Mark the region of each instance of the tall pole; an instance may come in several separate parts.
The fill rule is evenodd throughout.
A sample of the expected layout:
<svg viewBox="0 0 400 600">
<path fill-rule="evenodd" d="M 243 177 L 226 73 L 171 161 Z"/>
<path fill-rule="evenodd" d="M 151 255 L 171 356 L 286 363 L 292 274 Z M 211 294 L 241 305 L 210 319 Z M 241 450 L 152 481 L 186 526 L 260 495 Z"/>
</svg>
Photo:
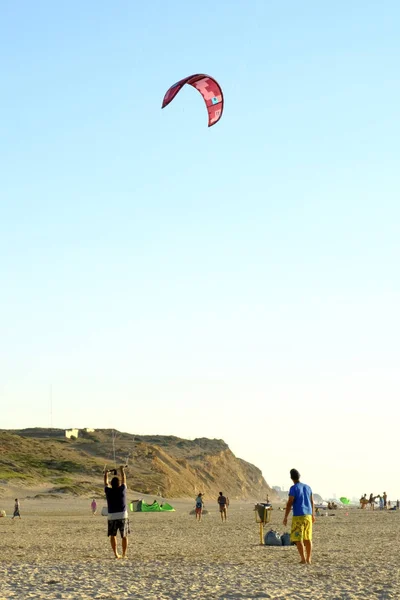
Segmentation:
<svg viewBox="0 0 400 600">
<path fill-rule="evenodd" d="M 116 462 L 116 456 L 115 441 L 116 435 L 115 430 L 113 430 L 112 435 L 113 448 L 113 452 L 114 464 L 115 468 L 117 467 Z"/>
<path fill-rule="evenodd" d="M 53 428 L 53 391 L 52 384 L 50 384 L 50 427 Z"/>
</svg>

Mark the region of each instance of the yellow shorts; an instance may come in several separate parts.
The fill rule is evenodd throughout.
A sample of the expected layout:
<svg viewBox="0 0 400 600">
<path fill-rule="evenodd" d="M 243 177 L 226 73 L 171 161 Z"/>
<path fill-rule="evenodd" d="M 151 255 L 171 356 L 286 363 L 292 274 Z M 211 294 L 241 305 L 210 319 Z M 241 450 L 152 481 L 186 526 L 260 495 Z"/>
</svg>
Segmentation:
<svg viewBox="0 0 400 600">
<path fill-rule="evenodd" d="M 292 517 L 291 534 L 290 538 L 292 542 L 312 541 L 312 519 L 311 515 L 305 515 L 303 516 L 298 516 Z"/>
</svg>

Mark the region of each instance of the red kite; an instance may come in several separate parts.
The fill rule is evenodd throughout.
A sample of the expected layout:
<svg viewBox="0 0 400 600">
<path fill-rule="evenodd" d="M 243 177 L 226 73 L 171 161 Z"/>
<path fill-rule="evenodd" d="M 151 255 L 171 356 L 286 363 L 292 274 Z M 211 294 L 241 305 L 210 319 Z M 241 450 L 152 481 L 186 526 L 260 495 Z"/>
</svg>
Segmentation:
<svg viewBox="0 0 400 600">
<path fill-rule="evenodd" d="M 219 121 L 223 112 L 224 101 L 222 89 L 216 80 L 204 74 L 195 74 L 181 80 L 169 88 L 164 97 L 162 105 L 164 109 L 175 97 L 185 84 L 189 84 L 200 92 L 204 99 L 208 112 L 208 126 L 210 127 Z"/>
</svg>

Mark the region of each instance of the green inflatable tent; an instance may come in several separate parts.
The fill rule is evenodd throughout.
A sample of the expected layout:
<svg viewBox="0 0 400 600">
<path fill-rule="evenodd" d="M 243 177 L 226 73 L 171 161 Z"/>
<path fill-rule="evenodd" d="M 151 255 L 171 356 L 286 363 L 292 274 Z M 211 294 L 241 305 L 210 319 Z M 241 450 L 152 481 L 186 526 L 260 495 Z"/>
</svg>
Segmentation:
<svg viewBox="0 0 400 600">
<path fill-rule="evenodd" d="M 152 504 L 148 504 L 142 500 L 133 500 L 129 505 L 130 511 L 133 512 L 174 512 L 175 510 L 169 503 L 159 504 L 156 500 Z"/>
</svg>

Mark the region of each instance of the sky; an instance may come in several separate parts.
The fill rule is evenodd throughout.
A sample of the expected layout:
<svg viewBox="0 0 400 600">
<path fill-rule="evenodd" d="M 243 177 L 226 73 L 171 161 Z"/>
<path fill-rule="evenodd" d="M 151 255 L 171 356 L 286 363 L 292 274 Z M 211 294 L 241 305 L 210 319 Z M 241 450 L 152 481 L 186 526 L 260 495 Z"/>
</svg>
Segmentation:
<svg viewBox="0 0 400 600">
<path fill-rule="evenodd" d="M 2 429 L 38 426 L 113 428 L 139 434 L 169 434 L 186 438 L 207 437 L 224 439 L 235 454 L 259 466 L 270 485 L 290 486 L 289 469 L 295 466 L 313 489 L 326 497 L 388 492 L 390 498 L 400 497 L 400 480 L 396 478 L 398 459 L 400 296 L 400 156 L 399 3 L 395 0 L 344 2 L 244 0 L 192 3 L 182 0 L 140 2 L 1 0 L 0 7 L 0 397 Z M 166 109 L 160 110 L 164 92 L 176 81 L 197 71 L 213 75 L 224 89 L 225 107 L 221 122 L 208 130 L 206 109 L 199 92 L 187 86 Z"/>
</svg>

